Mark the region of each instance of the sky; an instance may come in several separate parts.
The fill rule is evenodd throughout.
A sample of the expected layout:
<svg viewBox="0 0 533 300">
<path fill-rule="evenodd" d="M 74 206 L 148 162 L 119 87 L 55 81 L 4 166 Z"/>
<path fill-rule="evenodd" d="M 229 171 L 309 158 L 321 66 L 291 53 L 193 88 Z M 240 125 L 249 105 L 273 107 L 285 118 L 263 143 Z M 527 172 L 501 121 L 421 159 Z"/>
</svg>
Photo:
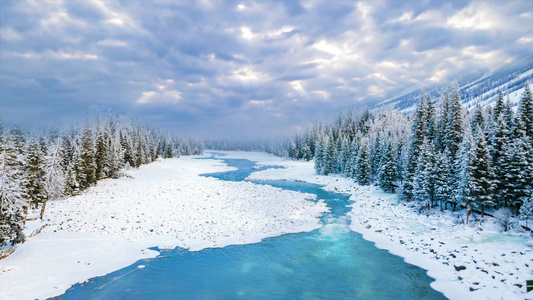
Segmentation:
<svg viewBox="0 0 533 300">
<path fill-rule="evenodd" d="M 51 126 L 79 119 L 97 107 L 105 105 L 159 127 L 199 138 L 266 138 L 289 135 L 305 129 L 312 123 L 329 118 L 348 108 L 370 106 L 408 88 L 429 86 L 450 81 L 461 76 L 488 71 L 517 61 L 533 52 L 533 1 L 275 1 L 104 1 L 94 0 L 72 1 L 51 1 L 1 0 L 0 5 L 0 117 L 4 122 L 29 127 Z"/>
</svg>

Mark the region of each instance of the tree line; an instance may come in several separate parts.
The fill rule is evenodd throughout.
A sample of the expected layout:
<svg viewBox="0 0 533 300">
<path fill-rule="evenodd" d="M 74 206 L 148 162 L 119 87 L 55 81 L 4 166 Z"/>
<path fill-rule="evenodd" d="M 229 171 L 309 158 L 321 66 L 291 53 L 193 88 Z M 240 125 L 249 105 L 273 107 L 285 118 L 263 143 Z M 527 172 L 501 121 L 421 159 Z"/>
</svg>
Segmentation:
<svg viewBox="0 0 533 300">
<path fill-rule="evenodd" d="M 404 201 L 415 201 L 423 208 L 438 207 L 442 210 L 464 208 L 484 215 L 488 209 L 510 208 L 516 216 L 520 214 L 527 219 L 533 214 L 533 101 L 530 89 L 527 84 L 515 112 L 511 103 L 500 92 L 494 105 L 484 108 L 477 106 L 473 112 L 466 112 L 462 106 L 457 84 L 450 86 L 436 102 L 428 95 L 422 93 L 413 112 L 406 114 L 391 108 L 381 108 L 374 110 L 351 111 L 343 113 L 331 124 L 316 124 L 304 133 L 296 135 L 287 145 L 287 155 L 294 159 L 315 161 L 315 168 L 318 174 L 341 174 L 353 178 L 361 185 L 378 184 L 384 191 L 400 193 Z"/>
<path fill-rule="evenodd" d="M 69 129 L 56 129 L 28 132 L 16 126 L 9 127 L 0 120 L 0 246 L 22 242 L 24 238 L 22 231 L 30 209 L 40 208 L 42 218 L 47 201 L 75 195 L 105 178 L 119 178 L 122 168 L 137 167 L 154 161 L 159 157 L 170 158 L 182 155 L 202 154 L 203 145 L 200 141 L 184 138 L 155 129 L 129 117 L 115 113 L 109 113 L 91 118 L 83 123 L 74 125 Z"/>
</svg>

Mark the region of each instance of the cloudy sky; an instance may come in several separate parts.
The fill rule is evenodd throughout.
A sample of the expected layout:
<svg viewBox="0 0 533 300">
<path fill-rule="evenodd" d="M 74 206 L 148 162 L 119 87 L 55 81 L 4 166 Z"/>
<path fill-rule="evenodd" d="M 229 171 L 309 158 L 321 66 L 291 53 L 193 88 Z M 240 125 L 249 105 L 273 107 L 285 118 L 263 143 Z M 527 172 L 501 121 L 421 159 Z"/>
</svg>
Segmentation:
<svg viewBox="0 0 533 300">
<path fill-rule="evenodd" d="M 155 125 L 196 136 L 272 136 L 292 133 L 313 122 L 333 115 L 346 108 L 372 104 L 412 86 L 425 86 L 454 79 L 472 72 L 481 72 L 517 61 L 533 50 L 533 1 L 274 1 L 47 1 L 1 0 L 0 8 L 0 116 L 5 122 L 30 127 L 49 125 L 84 116 L 94 105 L 108 105 Z"/>
</svg>

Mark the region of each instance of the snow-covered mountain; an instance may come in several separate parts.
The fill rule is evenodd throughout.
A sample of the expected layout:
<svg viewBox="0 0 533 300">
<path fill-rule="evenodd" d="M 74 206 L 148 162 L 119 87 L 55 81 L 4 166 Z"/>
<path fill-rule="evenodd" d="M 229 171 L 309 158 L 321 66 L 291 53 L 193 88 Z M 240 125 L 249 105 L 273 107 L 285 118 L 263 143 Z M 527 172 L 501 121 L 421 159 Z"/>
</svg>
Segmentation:
<svg viewBox="0 0 533 300">
<path fill-rule="evenodd" d="M 513 64 L 496 69 L 479 76 L 461 79 L 457 80 L 459 85 L 460 93 L 464 108 L 470 110 L 476 107 L 476 105 L 486 106 L 495 102 L 500 91 L 504 94 L 506 100 L 508 96 L 513 105 L 517 104 L 524 90 L 524 86 L 526 82 L 533 83 L 533 56 Z M 385 105 L 392 105 L 396 108 L 402 111 L 408 111 L 414 108 L 422 89 L 419 87 L 411 87 L 376 105 L 375 107 L 379 107 Z M 424 87 L 425 93 L 430 94 L 436 102 L 447 85 L 437 85 L 430 87 Z"/>
</svg>

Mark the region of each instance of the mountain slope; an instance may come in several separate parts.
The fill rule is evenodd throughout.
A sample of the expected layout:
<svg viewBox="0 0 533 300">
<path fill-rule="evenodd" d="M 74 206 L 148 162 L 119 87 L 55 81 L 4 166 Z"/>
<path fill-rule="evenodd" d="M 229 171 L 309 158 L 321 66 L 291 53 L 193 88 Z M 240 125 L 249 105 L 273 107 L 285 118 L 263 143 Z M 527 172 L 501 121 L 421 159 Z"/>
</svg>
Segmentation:
<svg viewBox="0 0 533 300">
<path fill-rule="evenodd" d="M 506 66 L 484 74 L 476 78 L 470 78 L 458 80 L 459 88 L 463 106 L 465 109 L 470 110 L 476 107 L 476 105 L 487 106 L 495 102 L 500 91 L 504 94 L 505 100 L 508 97 L 515 106 L 522 94 L 526 82 L 533 83 L 533 57 L 516 63 L 510 66 Z M 392 105 L 396 108 L 402 111 L 409 111 L 413 109 L 423 89 L 411 87 L 398 94 L 398 95 L 388 99 L 376 105 L 375 108 L 385 105 Z M 439 97 L 446 88 L 446 85 L 436 85 L 438 86 L 427 87 L 423 90 L 430 95 L 434 101 L 438 101 Z"/>
</svg>

